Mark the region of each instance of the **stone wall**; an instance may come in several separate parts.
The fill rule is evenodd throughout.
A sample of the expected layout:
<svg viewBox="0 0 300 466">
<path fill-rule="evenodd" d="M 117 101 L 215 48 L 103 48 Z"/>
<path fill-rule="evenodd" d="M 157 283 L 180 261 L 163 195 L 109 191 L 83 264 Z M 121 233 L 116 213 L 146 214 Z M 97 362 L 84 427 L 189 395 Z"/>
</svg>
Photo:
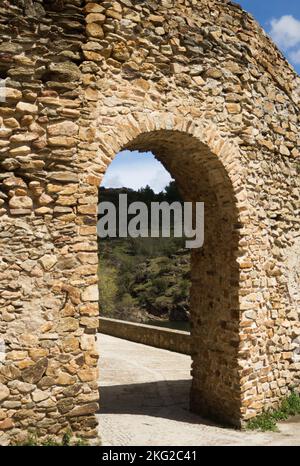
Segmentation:
<svg viewBox="0 0 300 466">
<path fill-rule="evenodd" d="M 0 103 L 0 303 L 1 310 L 0 341 L 0 442 L 22 441 L 30 429 L 60 437 L 68 427 L 76 434 L 92 440 L 97 437 L 95 414 L 98 408 L 97 355 L 94 346 L 94 335 L 98 327 L 98 310 L 96 213 L 98 187 L 110 162 L 121 149 L 152 150 L 174 177 L 185 199 L 205 202 L 205 246 L 193 252 L 191 301 L 193 361 L 192 409 L 235 425 L 278 403 L 300 379 L 299 268 L 299 103 L 300 79 L 256 22 L 237 5 L 225 0 L 127 0 L 90 2 L 81 0 L 3 0 L 0 6 L 0 77 L 6 80 L 5 102 Z"/>
<path fill-rule="evenodd" d="M 156 326 L 130 322 L 114 319 L 101 317 L 99 331 L 102 333 L 106 334 L 127 340 L 159 348 L 185 354 L 191 354 L 191 338 L 189 332 L 182 331 Z"/>
</svg>

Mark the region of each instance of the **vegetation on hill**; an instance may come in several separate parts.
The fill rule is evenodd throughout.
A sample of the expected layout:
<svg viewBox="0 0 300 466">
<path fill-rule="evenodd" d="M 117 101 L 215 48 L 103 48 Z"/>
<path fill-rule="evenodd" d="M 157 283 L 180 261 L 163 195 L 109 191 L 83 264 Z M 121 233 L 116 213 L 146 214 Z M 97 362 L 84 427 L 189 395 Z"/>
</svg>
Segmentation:
<svg viewBox="0 0 300 466">
<path fill-rule="evenodd" d="M 140 322 L 146 322 L 150 319 L 169 321 L 189 321 L 190 252 L 184 248 L 184 238 L 139 238 L 118 238 L 100 239 L 99 244 L 99 284 L 101 313 L 105 316 Z M 126 188 L 118 189 L 111 189 L 100 188 L 100 201 L 111 201 L 118 207 L 118 194 L 128 194 L 128 203 L 136 201 L 145 202 L 149 207 L 151 202 L 168 202 L 181 201 L 174 182 L 171 182 L 164 192 L 156 194 L 148 186 L 138 191 L 130 190 Z"/>
</svg>

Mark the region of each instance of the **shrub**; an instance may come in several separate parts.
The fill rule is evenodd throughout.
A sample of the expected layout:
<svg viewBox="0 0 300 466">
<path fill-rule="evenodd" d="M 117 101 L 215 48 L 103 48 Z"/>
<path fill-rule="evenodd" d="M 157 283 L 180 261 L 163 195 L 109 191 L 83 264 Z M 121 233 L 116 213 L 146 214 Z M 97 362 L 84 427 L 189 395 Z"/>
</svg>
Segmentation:
<svg viewBox="0 0 300 466">
<path fill-rule="evenodd" d="M 272 431 L 278 431 L 277 422 L 288 419 L 290 416 L 294 416 L 300 413 L 300 395 L 293 390 L 292 390 L 291 394 L 281 402 L 279 409 L 275 410 L 269 410 L 264 412 L 253 419 L 249 420 L 247 424 L 247 428 L 251 430 Z"/>
</svg>

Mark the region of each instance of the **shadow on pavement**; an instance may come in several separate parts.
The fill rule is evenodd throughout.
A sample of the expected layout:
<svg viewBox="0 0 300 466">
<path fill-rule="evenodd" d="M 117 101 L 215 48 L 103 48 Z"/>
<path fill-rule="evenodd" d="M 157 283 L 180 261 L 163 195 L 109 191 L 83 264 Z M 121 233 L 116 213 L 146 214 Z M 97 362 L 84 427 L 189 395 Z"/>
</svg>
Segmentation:
<svg viewBox="0 0 300 466">
<path fill-rule="evenodd" d="M 215 426 L 219 425 L 189 411 L 189 395 L 191 384 L 191 380 L 163 380 L 161 381 L 131 384 L 100 386 L 100 409 L 99 414 L 127 414 L 144 415 L 175 420 L 179 422 L 187 422 L 193 424 L 201 424 L 209 426 Z"/>
</svg>

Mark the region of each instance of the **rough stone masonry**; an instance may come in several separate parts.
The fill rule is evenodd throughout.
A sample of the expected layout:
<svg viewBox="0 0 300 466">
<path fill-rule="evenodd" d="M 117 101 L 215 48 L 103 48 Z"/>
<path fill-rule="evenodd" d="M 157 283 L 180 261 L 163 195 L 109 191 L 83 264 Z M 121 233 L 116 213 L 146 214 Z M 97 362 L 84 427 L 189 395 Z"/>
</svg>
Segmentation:
<svg viewBox="0 0 300 466">
<path fill-rule="evenodd" d="M 69 427 L 78 436 L 94 441 L 97 437 L 95 414 L 98 410 L 97 355 L 94 338 L 98 327 L 98 295 L 96 217 L 99 184 L 113 157 L 122 149 L 151 150 L 170 172 L 187 201 L 205 201 L 205 245 L 192 253 L 192 280 L 191 293 L 193 380 L 191 395 L 191 409 L 204 415 L 237 426 L 269 407 L 275 407 L 292 388 L 299 389 L 300 371 L 299 276 L 300 243 L 299 230 L 299 123 L 300 79 L 259 25 L 235 3 L 225 0 L 127 0 L 90 2 L 86 0 L 2 0 L 0 7 L 0 77 L 6 84 L 5 102 L 0 103 L 0 433 L 0 443 L 22 442 L 31 431 L 60 438 Z"/>
</svg>

